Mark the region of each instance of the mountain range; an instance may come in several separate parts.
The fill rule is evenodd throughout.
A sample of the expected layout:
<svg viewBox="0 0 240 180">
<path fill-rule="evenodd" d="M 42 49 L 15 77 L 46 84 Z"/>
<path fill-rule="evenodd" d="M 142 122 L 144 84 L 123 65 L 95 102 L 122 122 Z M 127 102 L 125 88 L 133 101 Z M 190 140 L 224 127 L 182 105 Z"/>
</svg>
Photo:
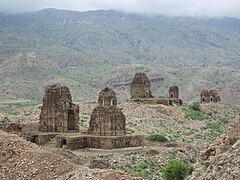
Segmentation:
<svg viewBox="0 0 240 180">
<path fill-rule="evenodd" d="M 102 10 L 82 12 L 52 9 L 45 9 L 40 11 L 13 15 L 0 14 L 0 98 L 1 102 L 34 101 L 41 102 L 46 84 L 61 83 L 69 87 L 75 101 L 89 100 L 97 97 L 99 90 L 107 86 L 114 88 L 120 100 L 129 99 L 129 84 L 137 72 L 145 72 L 148 76 L 152 83 L 152 92 L 155 97 L 167 96 L 169 86 L 175 85 L 179 86 L 181 98 L 185 101 L 198 101 L 201 90 L 206 89 L 217 89 L 224 102 L 240 105 L 240 19 L 226 17 L 222 18 L 155 16 L 130 14 L 109 10 Z"/>
</svg>

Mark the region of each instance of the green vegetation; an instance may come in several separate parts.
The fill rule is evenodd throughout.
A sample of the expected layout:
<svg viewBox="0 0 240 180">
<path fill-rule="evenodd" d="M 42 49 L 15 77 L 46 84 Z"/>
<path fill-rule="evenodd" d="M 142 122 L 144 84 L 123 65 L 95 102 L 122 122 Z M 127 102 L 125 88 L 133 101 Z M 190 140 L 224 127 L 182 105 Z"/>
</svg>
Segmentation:
<svg viewBox="0 0 240 180">
<path fill-rule="evenodd" d="M 181 160 L 174 159 L 170 160 L 163 170 L 163 179 L 166 180 L 183 180 L 189 175 L 193 172 L 194 168 L 188 163 Z"/>
<path fill-rule="evenodd" d="M 198 103 L 193 103 L 193 104 L 187 107 L 181 109 L 184 111 L 185 111 L 187 119 L 188 118 L 194 120 L 203 120 L 207 119 L 205 120 L 209 119 L 209 116 L 204 114 L 201 110 L 200 108 L 200 104 Z"/>
<path fill-rule="evenodd" d="M 32 13 L 35 15 L 26 14 L 16 15 L 0 15 L 0 21 L 5 22 L 0 28 L 1 36 L 0 67 L 5 76 L 10 78 L 0 85 L 0 89 L 2 93 L 14 92 L 14 95 L 8 94 L 0 99 L 8 100 L 16 97 L 41 101 L 45 85 L 56 80 L 62 82 L 70 88 L 75 100 L 86 100 L 96 96 L 98 89 L 108 85 L 114 86 L 119 83 L 127 83 L 133 78 L 133 72 L 146 72 L 151 77 L 166 78 L 169 83 L 177 85 L 187 93 L 191 91 L 196 98 L 199 87 L 209 87 L 233 85 L 237 81 L 240 74 L 239 69 L 239 58 L 235 52 L 239 52 L 240 40 L 236 30 L 240 29 L 238 19 L 210 19 L 173 17 L 155 16 L 148 17 L 137 15 L 126 14 L 114 11 L 76 12 L 50 9 Z M 152 90 L 156 95 L 166 91 L 165 87 L 152 83 Z M 176 61 L 190 66 L 176 66 Z M 239 103 L 238 98 L 232 98 L 230 102 Z M 231 59 L 230 63 L 226 63 L 226 59 Z M 16 56 L 11 53 L 16 51 Z M 52 17 L 46 19 L 42 17 Z M 199 67 L 199 63 L 204 66 Z"/>
<path fill-rule="evenodd" d="M 29 102 L 31 103 L 19 103 L 5 104 L 11 108 L 22 108 L 26 107 L 33 106 L 37 105 L 37 103 Z"/>
<path fill-rule="evenodd" d="M 196 111 L 201 111 L 200 107 L 200 103 L 198 102 L 193 102 L 193 104 L 189 106 L 190 109 Z"/>
<path fill-rule="evenodd" d="M 212 137 L 214 139 L 220 135 L 222 132 L 223 134 L 223 127 L 228 125 L 228 119 L 226 118 L 221 118 L 220 121 L 216 122 L 208 122 L 207 127 L 209 130 L 210 137 Z"/>
<path fill-rule="evenodd" d="M 139 176 L 143 178 L 144 179 L 149 180 L 153 178 L 153 174 L 156 174 L 156 169 L 159 168 L 159 164 L 155 161 L 150 161 L 144 160 L 144 161 L 138 164 L 132 165 L 131 167 L 127 167 L 119 164 L 115 165 L 114 168 L 115 169 L 126 172 L 130 174 Z"/>
<path fill-rule="evenodd" d="M 150 134 L 145 138 L 149 141 L 163 142 L 167 142 L 170 140 L 163 135 L 154 133 L 152 133 Z"/>
<path fill-rule="evenodd" d="M 20 113 L 18 112 L 10 112 L 7 114 L 15 116 L 20 115 Z"/>
<path fill-rule="evenodd" d="M 86 123 L 86 119 L 81 118 L 80 121 L 80 126 L 85 127 L 87 127 Z"/>
<path fill-rule="evenodd" d="M 6 125 L 10 123 L 10 120 L 8 118 L 4 118 L 0 120 L 0 125 Z"/>
</svg>

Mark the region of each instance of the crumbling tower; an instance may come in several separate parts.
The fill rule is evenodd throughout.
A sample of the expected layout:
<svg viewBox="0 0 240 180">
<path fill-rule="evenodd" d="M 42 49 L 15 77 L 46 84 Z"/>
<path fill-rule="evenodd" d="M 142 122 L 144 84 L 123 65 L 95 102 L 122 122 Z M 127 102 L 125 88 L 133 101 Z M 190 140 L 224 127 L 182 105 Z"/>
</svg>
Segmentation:
<svg viewBox="0 0 240 180">
<path fill-rule="evenodd" d="M 179 98 L 179 90 L 177 86 L 171 86 L 169 89 L 169 97 L 170 99 L 175 98 Z"/>
<path fill-rule="evenodd" d="M 79 107 L 76 105 L 72 103 L 72 98 L 69 89 L 65 86 L 61 86 L 61 84 L 52 84 L 54 85 L 47 86 L 45 92 L 45 94 L 43 100 L 43 105 L 41 109 L 39 131 L 42 132 L 75 132 L 79 131 Z"/>
<path fill-rule="evenodd" d="M 216 90 L 212 90 L 206 91 L 208 90 L 203 90 L 200 95 L 201 100 L 200 98 L 201 103 L 217 102 L 221 101 L 221 99 Z"/>
<path fill-rule="evenodd" d="M 134 78 L 132 82 L 131 83 L 131 97 L 132 99 L 137 98 L 153 98 L 152 93 L 150 89 L 151 88 L 151 84 L 146 74 L 144 73 L 137 73 Z"/>
<path fill-rule="evenodd" d="M 99 105 L 94 109 L 91 115 L 91 120 L 90 118 L 88 133 L 92 135 L 101 136 L 118 136 L 125 135 L 126 133 L 126 127 L 125 129 L 126 123 L 126 119 L 120 108 L 117 107 L 117 102 L 116 93 L 111 89 L 107 87 L 100 92 L 98 101 Z"/>
</svg>

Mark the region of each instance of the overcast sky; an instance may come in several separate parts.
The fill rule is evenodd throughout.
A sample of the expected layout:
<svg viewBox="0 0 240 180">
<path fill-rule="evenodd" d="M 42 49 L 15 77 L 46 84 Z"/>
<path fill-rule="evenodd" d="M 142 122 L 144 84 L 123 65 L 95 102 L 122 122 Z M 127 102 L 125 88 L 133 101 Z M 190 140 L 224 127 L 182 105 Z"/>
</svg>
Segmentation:
<svg viewBox="0 0 240 180">
<path fill-rule="evenodd" d="M 102 9 L 112 9 L 127 12 L 141 13 L 148 14 L 161 14 L 170 15 L 205 16 L 223 16 L 240 17 L 240 0 L 0 0 L 0 11 L 8 13 L 15 13 L 38 10 L 46 8 L 53 8 L 75 10 L 82 11 Z"/>
</svg>

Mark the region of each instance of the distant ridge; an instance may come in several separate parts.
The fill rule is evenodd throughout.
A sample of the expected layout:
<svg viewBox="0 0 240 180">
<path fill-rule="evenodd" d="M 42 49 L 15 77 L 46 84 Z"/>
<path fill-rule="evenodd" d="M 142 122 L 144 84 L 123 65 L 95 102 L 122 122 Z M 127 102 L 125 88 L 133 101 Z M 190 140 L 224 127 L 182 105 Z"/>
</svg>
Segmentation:
<svg viewBox="0 0 240 180">
<path fill-rule="evenodd" d="M 200 91 L 204 89 L 224 89 L 223 100 L 230 103 L 240 104 L 240 101 L 236 94 L 239 87 L 240 63 L 240 19 L 227 17 L 223 18 L 203 18 L 181 17 L 151 16 L 123 13 L 111 10 L 103 10 L 82 12 L 52 9 L 45 9 L 40 11 L 16 15 L 6 15 L 0 14 L 0 91 L 2 100 L 17 99 L 27 99 L 40 101 L 42 96 L 44 87 L 48 84 L 59 82 L 69 86 L 73 95 L 77 100 L 94 99 L 100 89 L 115 82 L 124 82 L 132 78 L 136 72 L 146 72 L 150 78 L 155 77 L 164 78 L 164 83 L 153 83 L 153 93 L 160 96 L 164 95 L 170 85 L 178 85 L 184 101 L 193 100 L 198 100 Z M 129 89 L 124 90 L 119 89 L 118 93 L 124 94 L 124 98 L 128 98 Z M 224 88 L 230 86 L 234 84 L 234 89 Z"/>
</svg>

